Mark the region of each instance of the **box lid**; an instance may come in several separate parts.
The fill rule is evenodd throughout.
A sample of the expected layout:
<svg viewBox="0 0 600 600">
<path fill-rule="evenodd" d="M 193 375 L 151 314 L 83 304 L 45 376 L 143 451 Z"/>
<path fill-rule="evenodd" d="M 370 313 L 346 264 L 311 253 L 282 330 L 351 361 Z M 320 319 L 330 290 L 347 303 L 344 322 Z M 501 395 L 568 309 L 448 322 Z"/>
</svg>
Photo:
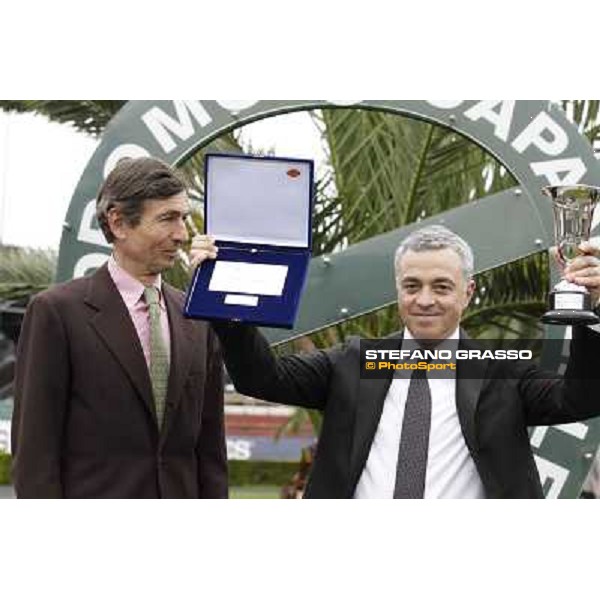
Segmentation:
<svg viewBox="0 0 600 600">
<path fill-rule="evenodd" d="M 314 164 L 312 160 L 274 157 L 258 157 L 242 155 L 206 154 L 205 159 L 205 208 L 206 232 L 220 241 L 305 248 L 309 248 L 311 244 L 311 228 Z"/>
</svg>

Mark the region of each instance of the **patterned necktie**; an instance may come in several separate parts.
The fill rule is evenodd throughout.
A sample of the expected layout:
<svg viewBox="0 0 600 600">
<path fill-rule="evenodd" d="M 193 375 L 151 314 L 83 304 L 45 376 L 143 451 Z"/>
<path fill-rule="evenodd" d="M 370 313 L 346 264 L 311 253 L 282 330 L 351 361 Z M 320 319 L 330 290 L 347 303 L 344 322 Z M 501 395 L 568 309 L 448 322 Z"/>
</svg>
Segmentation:
<svg viewBox="0 0 600 600">
<path fill-rule="evenodd" d="M 169 370 L 169 358 L 165 343 L 163 338 L 160 319 L 161 308 L 159 302 L 159 292 L 157 288 L 151 286 L 144 289 L 144 297 L 148 307 L 150 323 L 150 374 L 158 423 L 161 428 L 165 409 L 165 401 L 167 390 Z"/>
<path fill-rule="evenodd" d="M 399 447 L 394 498 L 411 499 L 424 497 L 430 427 L 431 421 L 431 396 L 425 370 L 418 369 L 413 372 L 408 392 L 403 421 Z"/>
</svg>

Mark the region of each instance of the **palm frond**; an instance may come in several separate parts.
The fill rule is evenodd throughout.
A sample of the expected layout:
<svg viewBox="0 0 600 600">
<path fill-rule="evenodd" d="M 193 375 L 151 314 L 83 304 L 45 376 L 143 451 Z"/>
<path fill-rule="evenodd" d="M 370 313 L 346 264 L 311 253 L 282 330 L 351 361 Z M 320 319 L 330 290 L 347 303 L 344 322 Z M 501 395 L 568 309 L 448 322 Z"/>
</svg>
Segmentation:
<svg viewBox="0 0 600 600">
<path fill-rule="evenodd" d="M 53 280 L 58 256 L 54 250 L 45 250 L 9 247 L 0 247 L 0 301 L 11 301 L 24 299 L 47 288 Z"/>
<path fill-rule="evenodd" d="M 0 108 L 10 112 L 40 114 L 54 122 L 70 125 L 79 131 L 95 136 L 100 135 L 114 115 L 122 108 L 126 101 L 122 100 L 19 100 L 15 101 L 0 101 Z"/>
</svg>

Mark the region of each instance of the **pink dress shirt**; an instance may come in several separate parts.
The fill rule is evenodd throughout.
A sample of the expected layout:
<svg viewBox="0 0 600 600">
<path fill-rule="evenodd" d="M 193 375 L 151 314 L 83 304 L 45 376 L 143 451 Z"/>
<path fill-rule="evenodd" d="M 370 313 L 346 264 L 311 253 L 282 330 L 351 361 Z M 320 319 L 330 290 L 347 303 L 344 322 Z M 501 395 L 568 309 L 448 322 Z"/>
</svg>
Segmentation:
<svg viewBox="0 0 600 600">
<path fill-rule="evenodd" d="M 148 367 L 150 367 L 150 328 L 148 308 L 143 295 L 145 286 L 117 264 L 113 256 L 108 259 L 108 267 L 109 273 L 119 292 L 127 308 L 138 335 Z M 162 276 L 158 275 L 153 285 L 159 290 L 159 301 L 161 309 L 161 326 L 166 349 L 170 356 L 171 345 L 168 316 L 162 290 Z"/>
</svg>

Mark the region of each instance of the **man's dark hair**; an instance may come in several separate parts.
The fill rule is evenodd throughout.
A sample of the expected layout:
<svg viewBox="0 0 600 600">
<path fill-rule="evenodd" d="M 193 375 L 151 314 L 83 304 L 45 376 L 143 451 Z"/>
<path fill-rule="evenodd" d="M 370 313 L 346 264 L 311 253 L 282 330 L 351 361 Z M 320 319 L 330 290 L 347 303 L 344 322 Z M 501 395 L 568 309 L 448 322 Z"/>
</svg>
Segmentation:
<svg viewBox="0 0 600 600">
<path fill-rule="evenodd" d="M 101 187 L 97 197 L 96 208 L 96 215 L 100 226 L 107 241 L 111 244 L 115 239 L 110 229 L 108 221 L 108 213 L 110 209 L 116 207 L 129 225 L 133 228 L 139 224 L 143 210 L 143 204 L 145 200 L 154 199 L 166 199 L 180 193 L 186 189 L 186 184 L 176 172 L 166 163 L 158 159 L 149 157 L 121 159 L 110 173 Z"/>
</svg>

